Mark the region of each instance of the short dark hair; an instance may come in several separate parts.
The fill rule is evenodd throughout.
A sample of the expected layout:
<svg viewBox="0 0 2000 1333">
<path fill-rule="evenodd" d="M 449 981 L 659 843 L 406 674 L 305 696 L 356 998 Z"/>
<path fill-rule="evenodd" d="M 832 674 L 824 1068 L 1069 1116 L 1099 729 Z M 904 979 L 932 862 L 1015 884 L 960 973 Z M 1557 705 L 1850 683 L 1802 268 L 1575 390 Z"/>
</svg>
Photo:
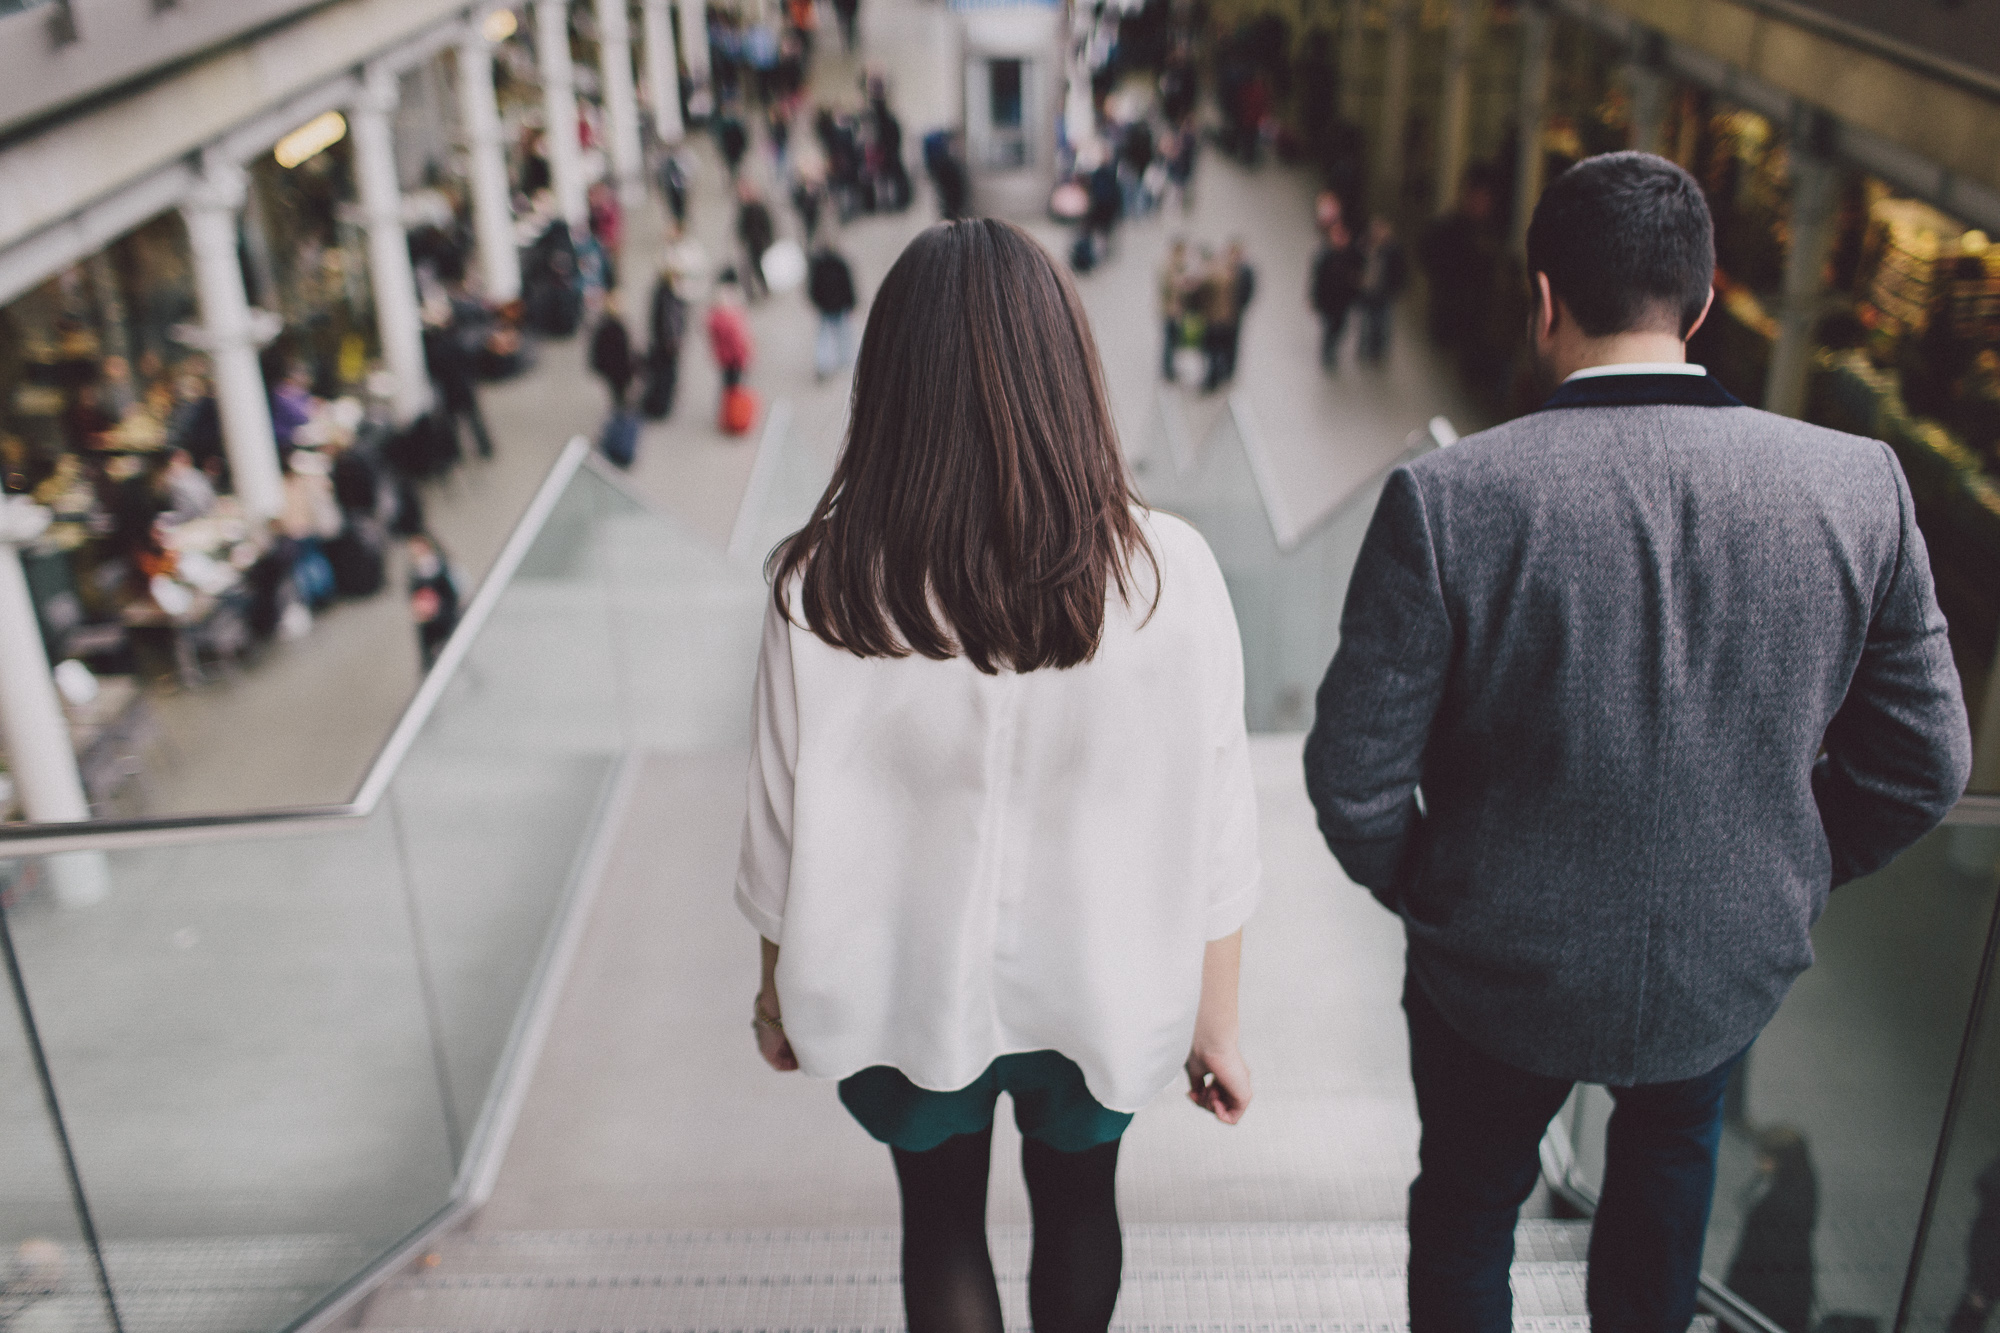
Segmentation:
<svg viewBox="0 0 2000 1333">
<path fill-rule="evenodd" d="M 883 281 L 869 315 L 856 368 L 848 435 L 830 484 L 804 527 L 772 553 L 773 600 L 789 618 L 793 579 L 803 623 L 817 638 L 862 657 L 965 657 L 982 672 L 1070 667 L 1092 658 L 1103 633 L 1108 595 L 1131 593 L 1136 559 L 1158 566 L 1134 511 L 1090 323 L 1065 269 L 1021 228 L 987 218 L 932 225 L 911 242 Z"/>
<path fill-rule="evenodd" d="M 1553 295 L 1562 300 L 1587 336 L 1602 337 L 1657 326 L 1677 316 L 1679 335 L 1688 336 L 1709 298 L 1715 266 L 1713 219 L 1698 183 L 1679 165 L 1653 154 L 1625 150 L 1587 158 L 1573 165 L 1546 188 L 1535 209 L 1526 241 L 1528 270 L 1547 274 Z"/>
</svg>

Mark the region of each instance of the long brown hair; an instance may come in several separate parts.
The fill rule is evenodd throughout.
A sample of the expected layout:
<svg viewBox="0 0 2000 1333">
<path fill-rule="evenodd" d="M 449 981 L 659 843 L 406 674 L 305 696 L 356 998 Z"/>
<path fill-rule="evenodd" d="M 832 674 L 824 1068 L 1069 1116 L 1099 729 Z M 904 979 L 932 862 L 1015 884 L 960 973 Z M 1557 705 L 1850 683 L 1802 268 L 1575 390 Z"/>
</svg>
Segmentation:
<svg viewBox="0 0 2000 1333">
<path fill-rule="evenodd" d="M 983 672 L 1072 666 L 1092 658 L 1102 635 L 1109 588 L 1130 597 L 1135 555 L 1158 564 L 1134 515 L 1094 339 L 1072 283 L 1039 244 L 1018 227 L 988 218 L 933 225 L 911 242 L 883 281 L 867 323 L 856 370 L 849 434 L 829 486 L 805 526 L 772 553 L 773 596 L 789 618 L 788 584 L 798 573 L 804 625 L 821 640 L 864 657 L 965 657 Z"/>
</svg>

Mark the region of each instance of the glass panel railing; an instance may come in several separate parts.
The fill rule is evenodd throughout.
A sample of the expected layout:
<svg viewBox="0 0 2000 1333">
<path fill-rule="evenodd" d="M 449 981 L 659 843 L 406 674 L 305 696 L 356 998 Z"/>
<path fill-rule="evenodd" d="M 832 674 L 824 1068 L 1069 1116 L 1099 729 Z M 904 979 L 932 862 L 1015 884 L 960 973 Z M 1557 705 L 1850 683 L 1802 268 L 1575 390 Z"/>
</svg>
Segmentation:
<svg viewBox="0 0 2000 1333">
<path fill-rule="evenodd" d="M 1887 869 L 1836 890 L 1813 933 L 1816 960 L 1753 1047 L 1731 1092 L 1704 1266 L 1706 1276 L 1786 1333 L 1811 1333 L 1833 1315 L 1861 1321 L 1834 1327 L 1944 1329 L 1938 1318 L 1898 1325 L 1898 1311 L 1925 1216 L 1926 1196 L 1986 955 L 2000 884 L 1991 830 L 1952 824 L 1934 831 Z M 1958 1211 L 1946 1221 L 1942 1202 L 1936 1231 L 1964 1239 L 1975 1204 L 1971 1182 L 1994 1152 L 1994 1070 L 1985 1068 L 1965 1088 L 1986 1086 L 1986 1101 L 1964 1115 L 1940 1197 Z M 1592 1198 L 1602 1180 L 1604 1131 L 1612 1102 L 1595 1087 L 1581 1089 L 1560 1121 L 1571 1155 L 1566 1182 Z M 1940 1256 L 1937 1283 L 1948 1286 L 1965 1272 Z"/>
<path fill-rule="evenodd" d="M 286 838 L 239 826 L 115 840 L 109 849 L 0 862 L 5 917 L 17 949 L 33 1032 L 41 1037 L 124 1329 L 259 1333 L 290 1326 L 460 1200 L 528 1001 L 538 994 L 549 949 L 635 737 L 666 735 L 667 687 L 640 678 L 670 656 L 666 622 L 635 632 L 624 610 L 645 601 L 686 610 L 689 560 L 726 568 L 572 457 L 517 564 L 441 659 L 423 721 L 367 811 L 296 822 Z M 66 1330 L 110 1327 L 107 1305 L 94 1297 L 80 1230 L 10 1000 L 0 1022 L 0 1243 L 49 1242 L 13 1260 Z M 741 701 L 703 701 L 726 718 L 678 728 L 693 743 L 740 740 L 747 716 L 747 664 Z M 754 662 L 755 621 L 732 650 Z"/>
<path fill-rule="evenodd" d="M 1945 1144 L 1935 1171 L 1921 1254 L 1906 1296 L 1903 1327 L 1911 1333 L 1977 1333 L 2000 1324 L 2000 971 L 2000 913 L 1996 915 L 1987 943 L 1982 996 L 1971 1026 L 1953 1094 Z M 2000 829 L 1958 829 L 1959 859 L 1989 865 L 2000 859 Z"/>
<path fill-rule="evenodd" d="M 1266 467 L 1260 477 L 1259 440 L 1245 433 L 1240 407 L 1212 399 L 1199 414 L 1171 398 L 1164 399 L 1157 446 L 1139 454 L 1134 469 L 1139 490 L 1149 504 L 1187 519 L 1206 538 L 1224 574 L 1239 623 L 1245 658 L 1246 715 L 1252 732 L 1302 731 L 1311 726 L 1315 693 L 1338 644 L 1338 622 L 1358 553 L 1386 477 L 1386 469 L 1336 496 L 1323 512 L 1295 531 L 1268 490 L 1281 484 Z M 1406 441 L 1404 459 L 1436 447 L 1437 438 L 1426 430 Z"/>
<path fill-rule="evenodd" d="M 64 1162 L 63 1147 L 31 1044 L 31 1033 L 17 1009 L 12 971 L 0 955 L 0 1067 L 0 1195 L 0 1330 L 51 1328 L 86 1333 L 109 1333 L 113 1326 L 99 1274 L 98 1259 L 85 1232 Z M 0 905 L 32 891 L 32 871 L 18 865 L 0 867 Z"/>
</svg>

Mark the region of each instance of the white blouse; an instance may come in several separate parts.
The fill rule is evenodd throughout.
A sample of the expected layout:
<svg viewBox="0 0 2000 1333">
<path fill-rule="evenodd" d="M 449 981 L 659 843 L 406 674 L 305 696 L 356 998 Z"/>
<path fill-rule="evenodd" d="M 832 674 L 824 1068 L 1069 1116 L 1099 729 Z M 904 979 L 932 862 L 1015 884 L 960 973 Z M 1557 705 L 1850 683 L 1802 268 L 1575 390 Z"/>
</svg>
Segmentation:
<svg viewBox="0 0 2000 1333">
<path fill-rule="evenodd" d="M 1224 580 L 1204 540 L 1182 519 L 1137 511 L 1159 561 L 1161 597 L 1149 620 L 1153 576 L 1142 557 L 1130 606 L 1112 590 L 1098 653 L 1077 667 L 984 675 L 963 658 L 860 658 L 769 611 L 757 670 L 748 809 L 735 894 L 740 910 L 765 937 L 782 945 L 776 981 L 788 1038 L 805 1072 L 830 1079 L 887 1064 L 929 1090 L 963 1088 L 1000 1055 L 1053 1048 L 1080 1065 L 1093 1096 L 1111 1110 L 1137 1111 L 1177 1078 L 1193 1035 L 1205 942 L 1233 934 L 1251 914 L 1260 892 L 1258 825 L 1244 718 L 1241 644 Z"/>
</svg>

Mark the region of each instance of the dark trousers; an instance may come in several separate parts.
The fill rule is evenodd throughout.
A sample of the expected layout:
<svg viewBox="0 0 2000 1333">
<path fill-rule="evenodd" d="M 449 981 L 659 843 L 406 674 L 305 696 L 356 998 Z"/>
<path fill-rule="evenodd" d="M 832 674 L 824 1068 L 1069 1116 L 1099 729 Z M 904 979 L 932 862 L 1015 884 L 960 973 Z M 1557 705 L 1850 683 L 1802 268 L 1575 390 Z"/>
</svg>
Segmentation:
<svg viewBox="0 0 2000 1333">
<path fill-rule="evenodd" d="M 455 403 L 447 403 L 443 409 L 446 414 L 456 444 L 459 423 L 463 422 L 470 428 L 479 457 L 491 458 L 494 452 L 491 437 L 475 397 L 468 397 Z"/>
<path fill-rule="evenodd" d="M 1161 361 L 1161 375 L 1164 380 L 1171 381 L 1175 379 L 1174 354 L 1181 342 L 1182 322 L 1178 317 L 1164 317 L 1163 322 L 1163 343 Z"/>
<path fill-rule="evenodd" d="M 1421 1121 L 1420 1172 L 1410 1191 L 1408 1284 L 1412 1333 L 1509 1333 L 1512 1327 L 1509 1276 L 1518 1211 L 1539 1177 L 1539 1141 L 1572 1089 L 1572 1082 L 1528 1073 L 1487 1057 L 1453 1031 L 1412 981 L 1406 981 L 1404 1000 L 1410 1030 L 1412 1069 Z M 1684 1333 L 1695 1313 L 1701 1258 L 1714 1185 L 1725 1088 L 1740 1054 L 1710 1072 L 1686 1081 L 1608 1089 L 1617 1103 L 1608 1128 L 1606 1177 L 1590 1243 L 1587 1300 L 1594 1333 Z"/>
<path fill-rule="evenodd" d="M 1203 347 L 1206 358 L 1206 376 L 1202 390 L 1211 391 L 1235 378 L 1239 325 L 1209 321 L 1203 330 Z"/>
<path fill-rule="evenodd" d="M 1391 303 L 1387 299 L 1378 300 L 1365 298 L 1358 302 L 1360 314 L 1359 356 L 1367 362 L 1380 362 L 1386 356 L 1390 338 Z"/>
<path fill-rule="evenodd" d="M 1322 310 L 1320 314 L 1322 329 L 1319 353 L 1320 362 L 1323 369 L 1332 369 L 1337 365 L 1338 347 L 1346 327 L 1349 310 L 1348 305 L 1342 305 L 1330 310 Z"/>
</svg>

